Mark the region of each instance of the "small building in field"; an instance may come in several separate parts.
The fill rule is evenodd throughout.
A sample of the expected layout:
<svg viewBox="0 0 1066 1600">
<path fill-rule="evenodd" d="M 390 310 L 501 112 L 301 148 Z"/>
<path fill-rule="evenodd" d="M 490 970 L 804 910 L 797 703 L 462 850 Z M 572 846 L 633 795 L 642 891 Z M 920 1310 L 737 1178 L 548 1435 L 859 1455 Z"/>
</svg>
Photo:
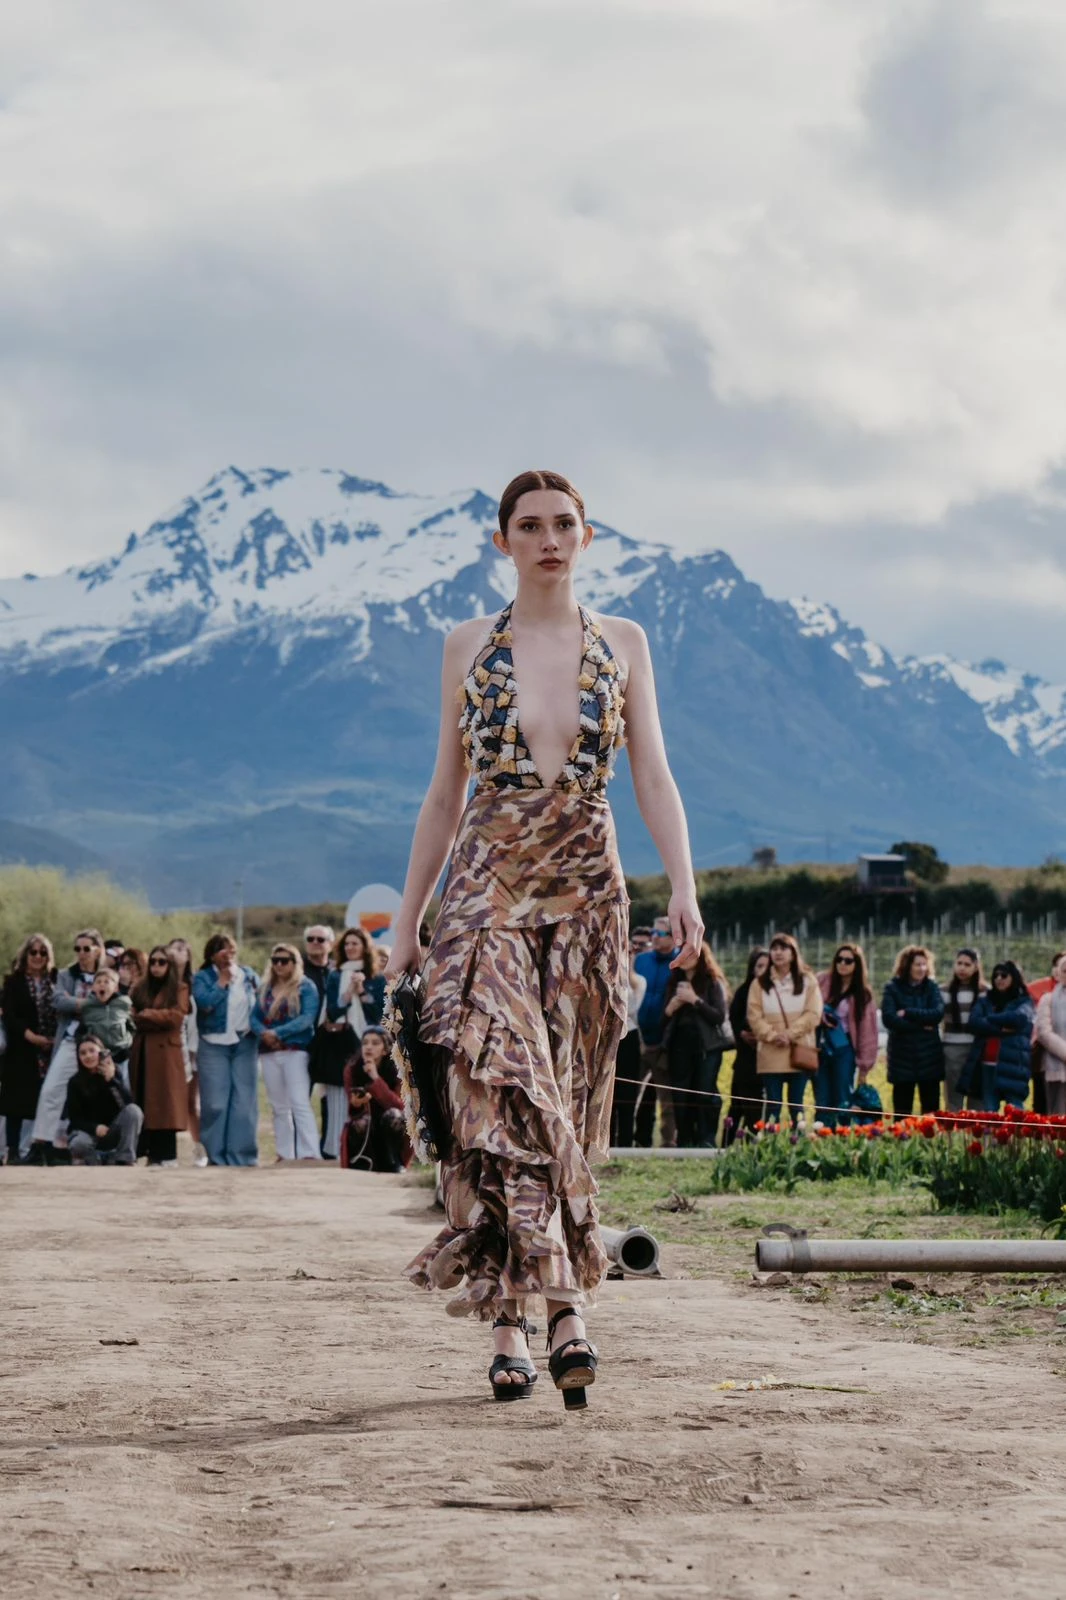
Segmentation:
<svg viewBox="0 0 1066 1600">
<path fill-rule="evenodd" d="M 858 856 L 857 867 L 858 884 L 861 892 L 872 895 L 913 893 L 912 886 L 906 880 L 906 858 L 898 854 L 868 854 Z"/>
</svg>

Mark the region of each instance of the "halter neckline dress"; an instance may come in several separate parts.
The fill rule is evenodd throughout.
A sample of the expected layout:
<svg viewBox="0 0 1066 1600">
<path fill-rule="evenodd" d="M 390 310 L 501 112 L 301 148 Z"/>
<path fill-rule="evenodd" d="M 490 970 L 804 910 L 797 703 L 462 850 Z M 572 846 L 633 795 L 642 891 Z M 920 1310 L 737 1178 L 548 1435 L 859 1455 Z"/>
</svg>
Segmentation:
<svg viewBox="0 0 1066 1600">
<path fill-rule="evenodd" d="M 417 1286 L 453 1291 L 448 1313 L 494 1319 L 503 1303 L 539 1296 L 581 1304 L 594 1293 L 608 1265 L 600 1240 L 591 1163 L 607 1154 L 615 1053 L 626 1024 L 628 899 L 605 789 L 624 736 L 621 670 L 597 624 L 583 608 L 584 650 L 577 690 L 580 710 L 578 733 L 554 784 L 544 785 L 520 729 L 509 606 L 497 618 L 460 691 L 459 727 L 475 786 L 460 824 L 426 966 L 420 1038 L 446 1052 L 445 1092 L 456 1143 L 440 1167 L 447 1225 L 406 1269 Z"/>
</svg>

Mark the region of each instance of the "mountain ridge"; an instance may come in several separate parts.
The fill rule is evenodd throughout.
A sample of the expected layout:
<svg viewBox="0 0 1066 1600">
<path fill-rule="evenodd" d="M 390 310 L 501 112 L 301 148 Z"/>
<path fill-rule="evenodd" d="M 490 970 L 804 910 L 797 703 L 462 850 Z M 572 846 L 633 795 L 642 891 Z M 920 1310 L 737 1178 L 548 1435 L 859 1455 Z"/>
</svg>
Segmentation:
<svg viewBox="0 0 1066 1600">
<path fill-rule="evenodd" d="M 441 636 L 461 618 L 497 611 L 511 595 L 510 567 L 490 543 L 497 504 L 478 489 L 415 496 L 338 469 L 226 468 L 107 558 L 51 576 L 0 580 L 0 738 L 8 754 L 6 814 L 76 837 L 158 901 L 209 904 L 229 901 L 237 875 L 252 898 L 299 901 L 344 894 L 364 876 L 399 875 L 435 750 Z M 649 633 L 669 754 L 687 805 L 698 864 L 740 859 L 767 841 L 799 860 L 839 857 L 901 837 L 931 837 L 972 859 L 1033 859 L 1063 848 L 1062 775 L 1052 699 L 1021 674 L 985 672 L 980 697 L 964 688 L 970 668 L 945 658 L 897 658 L 821 602 L 772 600 L 721 549 L 689 554 L 601 525 L 583 557 L 578 591 L 587 606 L 632 617 Z M 623 762 L 612 793 L 627 871 L 657 867 Z M 1033 709 L 1003 709 L 1026 694 L 1049 727 L 1030 731 Z"/>
</svg>

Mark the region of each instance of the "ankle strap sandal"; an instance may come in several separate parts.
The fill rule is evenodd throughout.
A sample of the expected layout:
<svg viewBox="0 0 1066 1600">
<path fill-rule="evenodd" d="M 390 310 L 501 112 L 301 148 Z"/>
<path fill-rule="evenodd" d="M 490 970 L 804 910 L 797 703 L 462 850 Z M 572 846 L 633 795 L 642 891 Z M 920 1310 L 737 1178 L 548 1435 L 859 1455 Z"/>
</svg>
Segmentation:
<svg viewBox="0 0 1066 1600">
<path fill-rule="evenodd" d="M 504 1402 L 531 1398 L 533 1387 L 538 1377 L 537 1369 L 529 1357 L 520 1357 L 497 1354 L 490 1366 L 489 1379 L 495 1401 Z M 525 1317 L 515 1319 L 502 1315 L 494 1319 L 493 1328 L 504 1327 L 518 1328 L 528 1338 L 529 1326 Z M 505 1373 L 521 1374 L 526 1380 L 520 1383 L 509 1382 L 497 1383 L 497 1376 Z"/>
<path fill-rule="evenodd" d="M 564 1407 L 568 1410 L 585 1409 L 588 1403 L 585 1389 L 595 1381 L 599 1352 L 584 1334 L 569 1339 L 555 1351 L 550 1350 L 555 1329 L 559 1322 L 570 1315 L 584 1320 L 579 1308 L 564 1307 L 548 1321 L 547 1342 L 549 1353 L 549 1370 L 556 1387 L 563 1393 Z"/>
</svg>

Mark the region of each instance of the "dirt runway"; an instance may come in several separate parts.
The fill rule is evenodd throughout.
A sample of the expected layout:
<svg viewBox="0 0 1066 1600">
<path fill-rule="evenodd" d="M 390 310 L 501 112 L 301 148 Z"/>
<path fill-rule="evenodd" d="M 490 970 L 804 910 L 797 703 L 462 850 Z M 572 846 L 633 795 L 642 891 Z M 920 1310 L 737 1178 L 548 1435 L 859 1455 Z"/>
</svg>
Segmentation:
<svg viewBox="0 0 1066 1600">
<path fill-rule="evenodd" d="M 445 1317 L 442 1300 L 414 1292 L 398 1273 L 439 1223 L 428 1190 L 403 1179 L 314 1170 L 138 1170 L 5 1169 L 0 1176 L 4 1239 L 0 1273 L 0 1594 L 23 1597 L 435 1596 L 440 1600 L 626 1600 L 639 1596 L 817 1597 L 994 1596 L 1048 1600 L 1066 1593 L 1064 1382 L 998 1351 L 956 1351 L 857 1335 L 847 1318 L 814 1317 L 794 1299 L 746 1293 L 724 1280 L 680 1278 L 669 1250 L 664 1281 L 607 1283 L 592 1327 L 604 1361 L 589 1413 L 567 1416 L 545 1370 L 531 1403 L 493 1405 L 486 1380 L 490 1344 L 485 1328 Z M 727 1394 L 712 1384 L 773 1374 L 786 1383 L 830 1386 Z"/>
</svg>

